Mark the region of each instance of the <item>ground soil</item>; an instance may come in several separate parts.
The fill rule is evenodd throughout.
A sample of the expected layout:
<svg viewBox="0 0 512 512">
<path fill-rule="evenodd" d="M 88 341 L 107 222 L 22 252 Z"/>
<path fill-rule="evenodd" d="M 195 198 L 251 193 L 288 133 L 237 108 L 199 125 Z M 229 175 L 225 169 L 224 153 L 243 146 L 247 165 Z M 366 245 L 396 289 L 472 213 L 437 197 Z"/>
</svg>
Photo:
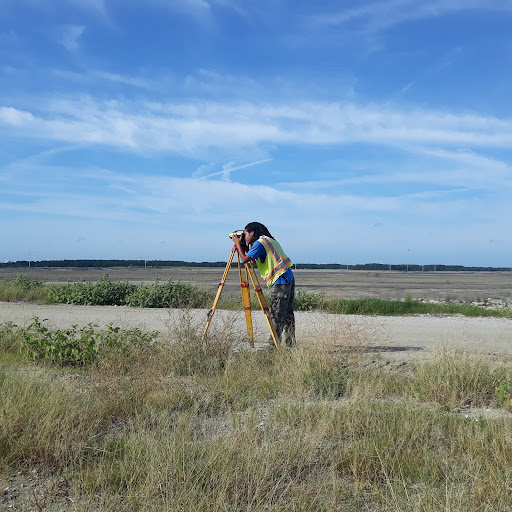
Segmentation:
<svg viewBox="0 0 512 512">
<path fill-rule="evenodd" d="M 512 319 L 425 315 L 402 317 L 369 317 L 349 315 L 333 315 L 310 312 L 296 313 L 297 337 L 300 344 L 318 344 L 330 350 L 349 351 L 361 356 L 362 363 L 393 370 L 406 371 L 411 363 L 428 359 L 440 351 L 460 351 L 481 356 L 512 358 Z M 317 270 L 296 270 L 297 287 L 310 291 L 318 291 L 344 298 L 375 297 L 389 299 L 402 299 L 408 296 L 430 300 L 462 300 L 466 302 L 491 298 L 510 302 L 512 294 L 512 272 L 381 272 Z M 146 330 L 158 330 L 164 337 L 182 329 L 191 327 L 201 332 L 205 324 L 208 310 L 149 309 L 108 306 L 37 305 L 26 303 L 0 303 L 0 323 L 10 322 L 26 327 L 36 315 L 51 328 L 66 328 L 74 324 L 83 325 L 92 323 L 102 327 L 110 323 L 124 328 L 136 326 Z M 114 280 L 127 280 L 134 283 L 173 279 L 216 289 L 224 269 L 174 269 L 24 269 L 0 269 L 0 279 L 10 279 L 21 273 L 45 282 L 60 283 L 79 280 L 96 281 L 106 272 Z M 52 504 L 51 510 L 64 510 L 74 506 L 66 482 L 35 468 L 0 478 L 0 510 L 44 510 L 47 502 Z M 210 335 L 229 336 L 247 346 L 244 336 L 246 326 L 243 312 L 217 310 L 211 324 Z M 256 349 L 267 347 L 269 332 L 262 311 L 255 311 L 253 315 Z M 471 409 L 457 412 L 473 419 L 511 417 L 505 409 Z M 229 274 L 225 293 L 239 293 L 238 272 L 233 269 Z M 28 506 L 20 508 L 22 502 Z"/>
<path fill-rule="evenodd" d="M 503 318 L 425 315 L 401 317 L 371 317 L 355 315 L 335 315 L 312 312 L 298 312 L 296 316 L 297 341 L 303 344 L 323 344 L 334 347 L 366 347 L 366 350 L 381 354 L 388 358 L 407 360 L 428 357 L 440 349 L 448 348 L 489 355 L 512 355 L 512 319 Z M 36 315 L 51 329 L 65 328 L 75 324 L 82 326 L 91 322 L 103 327 L 110 323 L 125 328 L 137 326 L 145 330 L 158 330 L 166 337 L 186 325 L 191 326 L 200 332 L 206 323 L 208 309 L 189 310 L 134 308 L 119 306 L 36 305 L 25 303 L 0 303 L 0 323 L 9 321 L 21 326 L 27 326 Z M 210 335 L 228 335 L 234 339 L 244 339 L 246 330 L 243 311 L 228 311 L 216 310 L 211 323 Z M 256 347 L 261 348 L 266 345 L 269 332 L 262 311 L 254 311 L 253 318 Z"/>
<path fill-rule="evenodd" d="M 410 296 L 415 299 L 460 300 L 467 302 L 491 298 L 506 300 L 512 298 L 512 272 L 432 272 L 324 270 L 294 269 L 298 289 L 321 292 L 343 298 L 352 299 L 365 298 L 402 299 Z M 0 269 L 0 279 L 11 279 L 20 273 L 50 283 L 62 283 L 80 281 L 96 281 L 104 274 L 108 274 L 112 280 L 125 280 L 137 284 L 143 282 L 150 283 L 156 280 L 166 281 L 170 278 L 216 290 L 223 274 L 224 268 L 188 268 L 171 267 L 167 268 L 104 268 L 96 269 L 48 268 Z M 234 268 L 229 271 L 224 293 L 239 293 L 239 284 L 238 271 Z"/>
<path fill-rule="evenodd" d="M 425 357 L 444 347 L 491 355 L 512 354 L 512 320 L 501 318 L 475 318 L 460 316 L 439 316 L 429 315 L 402 317 L 369 317 L 350 315 L 333 315 L 310 312 L 296 314 L 298 343 L 324 343 L 336 346 L 363 346 L 388 358 L 407 360 Z M 346 298 L 376 297 L 390 299 L 402 299 L 408 296 L 430 300 L 446 299 L 470 301 L 492 298 L 509 301 L 512 294 L 512 272 L 419 272 L 328 270 L 296 270 L 297 288 Z M 25 303 L 0 303 L 0 323 L 10 321 L 21 326 L 27 326 L 34 316 L 47 320 L 47 326 L 54 328 L 64 328 L 74 324 L 85 325 L 90 322 L 102 326 L 113 323 L 122 327 L 136 326 L 149 330 L 157 330 L 166 335 L 187 321 L 200 331 L 206 322 L 207 310 L 179 311 L 181 310 L 57 305 L 37 305 Z M 224 268 L 177 268 L 155 269 L 131 268 L 81 269 L 28 269 L 0 269 L 0 279 L 10 279 L 21 273 L 48 283 L 85 281 L 97 281 L 105 272 L 114 280 L 127 280 L 134 283 L 161 281 L 172 279 L 203 286 L 216 290 Z M 211 333 L 238 333 L 242 339 L 246 329 L 243 312 L 217 311 L 211 324 Z M 269 332 L 262 312 L 253 312 L 256 347 L 266 346 Z M 238 270 L 232 269 L 228 275 L 224 294 L 239 293 Z"/>
</svg>

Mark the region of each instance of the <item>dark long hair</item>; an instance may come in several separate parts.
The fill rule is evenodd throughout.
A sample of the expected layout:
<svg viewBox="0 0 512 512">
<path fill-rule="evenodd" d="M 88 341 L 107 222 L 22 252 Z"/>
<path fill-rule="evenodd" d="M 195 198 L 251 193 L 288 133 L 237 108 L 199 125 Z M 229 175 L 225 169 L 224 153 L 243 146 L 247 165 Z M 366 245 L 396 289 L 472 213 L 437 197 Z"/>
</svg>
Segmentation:
<svg viewBox="0 0 512 512">
<path fill-rule="evenodd" d="M 261 236 L 267 236 L 271 238 L 274 238 L 270 233 L 266 226 L 261 223 L 257 222 L 249 222 L 245 227 L 245 229 L 249 232 L 254 232 L 255 234 L 256 239 L 257 239 Z"/>
</svg>

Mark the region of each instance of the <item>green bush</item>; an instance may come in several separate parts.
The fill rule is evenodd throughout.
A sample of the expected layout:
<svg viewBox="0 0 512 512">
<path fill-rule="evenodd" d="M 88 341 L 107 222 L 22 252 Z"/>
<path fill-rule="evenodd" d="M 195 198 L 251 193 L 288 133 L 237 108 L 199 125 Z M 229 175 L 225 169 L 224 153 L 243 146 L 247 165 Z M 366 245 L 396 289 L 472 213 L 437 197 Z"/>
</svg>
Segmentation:
<svg viewBox="0 0 512 512">
<path fill-rule="evenodd" d="M 127 352 L 133 347 L 150 345 L 159 333 L 155 331 L 144 333 L 138 328 L 124 330 L 109 324 L 105 330 L 97 330 L 97 325 L 90 323 L 80 328 L 76 324 L 67 329 L 52 332 L 42 324 L 38 317 L 34 317 L 33 321 L 28 328 L 22 331 L 27 348 L 23 350 L 33 360 L 45 359 L 61 365 L 87 365 L 97 360 L 100 350 L 111 349 L 121 350 Z"/>
<path fill-rule="evenodd" d="M 173 307 L 207 307 L 213 300 L 213 292 L 180 281 L 176 282 L 170 279 L 164 284 L 160 284 L 158 280 L 154 283 L 148 284 L 143 283 L 137 286 L 126 281 L 111 281 L 108 274 L 104 274 L 98 282 L 94 283 L 81 282 L 64 285 L 50 285 L 48 294 L 51 301 L 57 303 L 64 303 L 80 305 L 127 305 L 135 307 L 160 308 Z"/>
<path fill-rule="evenodd" d="M 310 311 L 316 309 L 320 309 L 326 299 L 322 293 L 314 292 L 307 292 L 302 290 L 298 290 L 295 296 L 294 305 L 294 309 L 297 311 Z"/>
<path fill-rule="evenodd" d="M 96 283 L 79 282 L 65 285 L 51 285 L 49 288 L 49 298 L 54 302 L 81 305 L 122 305 L 126 304 L 126 297 L 137 287 L 125 281 L 111 281 L 108 274 L 104 274 Z"/>
<path fill-rule="evenodd" d="M 189 307 L 193 308 L 208 307 L 213 299 L 213 294 L 208 290 L 200 288 L 196 286 L 184 283 L 180 281 L 176 282 L 170 278 L 165 284 L 161 285 L 158 280 L 152 284 L 147 284 L 143 283 L 136 287 L 126 298 L 126 304 L 136 307 L 157 308 L 164 308 L 168 307 L 175 308 Z"/>
<path fill-rule="evenodd" d="M 25 291 L 37 289 L 39 289 L 44 286 L 42 281 L 19 274 L 10 282 Z"/>
</svg>

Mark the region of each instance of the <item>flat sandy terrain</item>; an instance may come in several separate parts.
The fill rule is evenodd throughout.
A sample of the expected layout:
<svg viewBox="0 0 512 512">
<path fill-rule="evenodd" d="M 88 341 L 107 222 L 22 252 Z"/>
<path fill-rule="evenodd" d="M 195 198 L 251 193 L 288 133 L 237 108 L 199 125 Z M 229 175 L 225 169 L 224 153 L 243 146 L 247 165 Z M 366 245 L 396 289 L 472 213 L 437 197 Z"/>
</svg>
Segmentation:
<svg viewBox="0 0 512 512">
<path fill-rule="evenodd" d="M 349 347 L 366 347 L 373 352 L 379 352 L 387 358 L 403 360 L 429 357 L 438 350 L 447 348 L 488 355 L 512 355 L 512 320 L 500 318 L 473 318 L 457 316 L 370 317 L 351 315 L 331 315 L 312 312 L 298 312 L 296 316 L 297 338 L 299 344 L 311 344 L 324 343 L 330 346 Z M 190 326 L 201 333 L 207 319 L 207 310 L 152 309 L 106 306 L 37 305 L 23 303 L 0 303 L 0 323 L 10 321 L 20 326 L 27 326 L 34 316 L 47 320 L 46 325 L 51 328 L 66 328 L 75 324 L 82 326 L 91 322 L 102 327 L 110 323 L 124 328 L 136 326 L 146 330 L 158 330 L 165 336 L 174 333 L 185 326 Z M 212 320 L 210 331 L 212 335 L 218 334 L 238 340 L 245 338 L 246 327 L 243 312 L 217 310 Z M 253 316 L 256 348 L 266 347 L 269 332 L 262 311 L 254 311 Z"/>
<path fill-rule="evenodd" d="M 327 270 L 299 270 L 294 271 L 298 288 L 308 291 L 320 291 L 343 298 L 351 299 L 371 297 L 389 299 L 401 299 L 409 295 L 413 298 L 462 300 L 468 302 L 490 298 L 506 300 L 512 297 L 512 272 L 425 272 L 381 271 Z M 80 281 L 96 281 L 106 272 L 112 280 L 126 280 L 133 283 L 166 281 L 170 278 L 216 290 L 224 271 L 224 267 L 195 269 L 187 268 L 153 268 L 55 269 L 34 268 L 18 269 L 0 269 L 0 279 L 11 279 L 20 273 L 50 283 L 62 283 Z M 239 282 L 238 271 L 235 267 L 229 271 L 224 293 L 239 293 Z"/>
<path fill-rule="evenodd" d="M 453 348 L 486 355 L 512 355 L 512 319 L 488 318 L 473 318 L 458 316 L 369 317 L 349 315 L 332 315 L 310 312 L 296 314 L 298 343 L 324 343 L 342 346 L 365 346 L 387 358 L 404 360 L 427 357 L 443 348 Z M 381 272 L 322 270 L 296 270 L 297 287 L 311 291 L 319 291 L 346 298 L 374 297 L 399 299 L 409 295 L 414 298 L 471 300 L 491 298 L 508 300 L 512 294 L 512 272 Z M 138 326 L 144 329 L 160 331 L 164 335 L 178 331 L 185 323 L 201 332 L 206 322 L 207 309 L 186 311 L 163 309 L 146 309 L 104 306 L 37 305 L 22 303 L 0 303 L 0 323 L 11 321 L 20 326 L 27 326 L 34 315 L 47 320 L 47 326 L 54 328 L 64 328 L 76 324 L 81 326 L 91 322 L 103 327 L 111 322 L 122 327 Z M 170 278 L 211 288 L 216 290 L 224 269 L 178 269 L 106 269 L 102 270 L 28 269 L 22 273 L 47 282 L 63 282 L 80 280 L 95 281 L 107 272 L 113 280 L 127 280 L 134 283 L 153 282 L 157 278 L 164 281 Z M 242 339 L 246 330 L 243 313 L 216 310 L 211 326 L 211 335 L 228 333 L 231 337 Z M 269 333 L 263 313 L 257 310 L 253 313 L 256 347 L 260 348 L 266 345 Z M 225 293 L 239 293 L 238 272 L 235 268 L 229 272 Z M 20 273 L 19 269 L 0 269 L 0 279 L 9 279 Z"/>
</svg>

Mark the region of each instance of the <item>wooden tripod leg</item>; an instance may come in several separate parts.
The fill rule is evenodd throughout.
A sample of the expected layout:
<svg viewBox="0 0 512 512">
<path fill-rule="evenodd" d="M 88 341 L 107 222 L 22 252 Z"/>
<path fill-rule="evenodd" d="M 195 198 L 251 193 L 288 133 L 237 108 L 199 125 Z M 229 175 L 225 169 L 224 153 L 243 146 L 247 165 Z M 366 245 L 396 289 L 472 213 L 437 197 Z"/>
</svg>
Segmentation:
<svg viewBox="0 0 512 512">
<path fill-rule="evenodd" d="M 238 265 L 242 298 L 247 328 L 249 344 L 252 349 L 254 346 L 254 339 L 252 319 L 251 315 L 252 311 L 250 296 L 248 277 L 247 276 L 248 272 L 247 265 L 245 265 L 245 280 L 242 279 L 241 264 L 239 255 L 238 258 Z"/>
<path fill-rule="evenodd" d="M 249 268 L 249 275 L 250 277 L 261 307 L 264 313 L 275 345 L 278 351 L 280 351 L 277 334 L 273 320 L 270 314 L 270 311 L 265 298 L 262 291 L 259 281 L 255 272 L 254 267 L 252 261 L 248 264 L 246 264 L 246 269 Z"/>
<path fill-rule="evenodd" d="M 203 332 L 201 340 L 201 344 L 205 343 L 208 330 L 213 317 L 213 315 L 217 306 L 230 268 L 235 254 L 236 248 L 234 247 L 232 251 L 226 266 L 225 270 L 218 288 L 216 296 L 212 307 L 208 313 L 208 318 L 207 323 Z"/>
</svg>

